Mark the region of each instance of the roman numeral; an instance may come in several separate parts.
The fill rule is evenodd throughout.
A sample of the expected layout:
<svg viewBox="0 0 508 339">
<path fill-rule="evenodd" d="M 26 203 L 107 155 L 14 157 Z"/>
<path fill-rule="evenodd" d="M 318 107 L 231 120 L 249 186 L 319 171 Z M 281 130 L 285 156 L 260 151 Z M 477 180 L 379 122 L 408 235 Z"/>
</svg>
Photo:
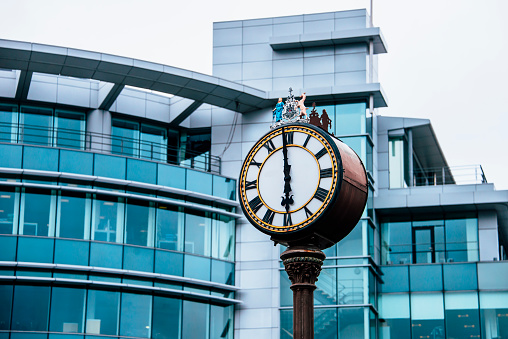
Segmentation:
<svg viewBox="0 0 508 339">
<path fill-rule="evenodd" d="M 283 134 L 284 137 L 286 141 L 286 144 L 293 144 L 294 142 L 294 132 L 287 132 Z"/>
<path fill-rule="evenodd" d="M 261 208 L 262 204 L 262 202 L 259 196 L 254 197 L 249 203 L 249 206 L 254 213 L 258 213 L 256 212 Z"/>
<path fill-rule="evenodd" d="M 310 135 L 307 135 L 307 137 L 303 145 L 304 149 L 306 147 L 311 137 Z"/>
<path fill-rule="evenodd" d="M 332 177 L 333 175 L 333 173 L 332 168 L 328 168 L 326 169 L 321 169 L 320 172 L 320 178 L 325 178 Z"/>
<path fill-rule="evenodd" d="M 275 212 L 271 211 L 273 210 L 268 209 L 265 214 L 262 220 L 264 220 L 262 221 L 269 224 L 273 224 L 273 220 L 274 218 Z"/>
<path fill-rule="evenodd" d="M 315 154 L 315 156 L 318 160 L 327 153 L 327 152 L 326 148 L 322 148 L 319 152 Z"/>
<path fill-rule="evenodd" d="M 329 192 L 329 191 L 326 190 L 320 187 L 318 187 L 318 188 L 314 196 L 314 197 L 322 202 L 324 202 Z"/>
<path fill-rule="evenodd" d="M 259 168 L 262 164 L 263 163 L 256 162 L 253 158 L 249 165 L 254 165 L 258 167 Z"/>
<path fill-rule="evenodd" d="M 245 188 L 247 190 L 251 189 L 255 189 L 257 186 L 257 180 L 252 180 L 254 181 L 246 181 Z"/>
<path fill-rule="evenodd" d="M 284 213 L 284 219 L 283 226 L 291 226 L 293 225 L 291 217 L 291 214 L 290 213 L 286 213 L 285 215 Z"/>
<path fill-rule="evenodd" d="M 267 148 L 269 154 L 275 150 L 275 147 L 271 139 L 267 141 L 263 146 L 263 147 Z"/>
<path fill-rule="evenodd" d="M 306 215 L 307 218 L 311 217 L 313 213 L 306 207 L 308 206 L 304 206 L 304 208 Z"/>
</svg>

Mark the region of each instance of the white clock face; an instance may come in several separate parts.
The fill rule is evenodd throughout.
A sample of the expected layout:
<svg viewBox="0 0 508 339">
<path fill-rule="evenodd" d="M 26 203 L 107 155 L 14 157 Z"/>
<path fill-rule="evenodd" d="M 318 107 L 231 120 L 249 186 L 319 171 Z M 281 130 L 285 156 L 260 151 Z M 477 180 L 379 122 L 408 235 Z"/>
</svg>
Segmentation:
<svg viewBox="0 0 508 339">
<path fill-rule="evenodd" d="M 331 145 L 321 133 L 304 125 L 289 125 L 274 130 L 259 141 L 251 150 L 244 163 L 240 179 L 240 194 L 242 206 L 248 217 L 260 227 L 273 232 L 291 232 L 305 227 L 314 221 L 325 210 L 332 198 L 337 186 L 340 163 Z"/>
</svg>

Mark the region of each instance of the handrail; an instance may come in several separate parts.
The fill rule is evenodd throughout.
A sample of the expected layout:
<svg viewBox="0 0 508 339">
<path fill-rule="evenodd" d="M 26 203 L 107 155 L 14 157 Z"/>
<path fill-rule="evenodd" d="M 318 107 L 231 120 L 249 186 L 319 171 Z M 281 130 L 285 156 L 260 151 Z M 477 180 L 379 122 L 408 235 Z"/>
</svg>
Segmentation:
<svg viewBox="0 0 508 339">
<path fill-rule="evenodd" d="M 419 169 L 413 169 L 413 186 L 431 186 L 452 184 L 454 185 L 477 184 L 484 184 L 488 183 L 485 174 L 481 165 L 463 165 L 465 166 L 442 167 L 438 167 Z"/>
<path fill-rule="evenodd" d="M 184 167 L 197 169 L 220 174 L 221 168 L 221 158 L 210 154 L 210 151 L 198 152 L 181 147 L 133 138 L 117 136 L 94 132 L 63 128 L 45 127 L 27 124 L 0 123 L 0 142 L 39 145 L 53 147 L 69 148 L 88 151 L 105 152 L 172 164 Z"/>
</svg>

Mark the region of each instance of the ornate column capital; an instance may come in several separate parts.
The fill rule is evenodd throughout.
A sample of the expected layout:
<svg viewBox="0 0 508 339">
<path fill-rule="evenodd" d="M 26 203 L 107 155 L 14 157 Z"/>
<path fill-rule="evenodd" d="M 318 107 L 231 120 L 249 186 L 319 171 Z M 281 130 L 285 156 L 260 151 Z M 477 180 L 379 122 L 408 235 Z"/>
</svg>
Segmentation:
<svg viewBox="0 0 508 339">
<path fill-rule="evenodd" d="M 312 249 L 296 247 L 289 248 L 281 254 L 281 258 L 285 267 L 285 269 L 292 283 L 292 288 L 298 285 L 307 285 L 313 289 L 315 288 L 315 283 L 318 279 L 317 278 L 321 271 L 321 267 L 325 258 L 325 256 L 323 252 L 317 249 Z"/>
</svg>

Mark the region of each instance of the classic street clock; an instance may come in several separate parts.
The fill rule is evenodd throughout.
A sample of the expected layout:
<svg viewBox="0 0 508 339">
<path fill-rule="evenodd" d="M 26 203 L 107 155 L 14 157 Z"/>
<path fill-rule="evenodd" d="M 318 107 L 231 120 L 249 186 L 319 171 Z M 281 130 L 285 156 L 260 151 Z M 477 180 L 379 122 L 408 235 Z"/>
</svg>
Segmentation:
<svg viewBox="0 0 508 339">
<path fill-rule="evenodd" d="M 360 218 L 365 207 L 367 196 L 367 176 L 361 160 L 348 146 L 321 129 L 306 123 L 295 122 L 278 126 L 262 137 L 250 150 L 242 166 L 239 181 L 239 195 L 241 207 L 248 220 L 259 230 L 271 236 L 274 241 L 287 245 L 311 245 L 323 249 L 331 246 L 347 235 L 354 227 Z"/>
</svg>

